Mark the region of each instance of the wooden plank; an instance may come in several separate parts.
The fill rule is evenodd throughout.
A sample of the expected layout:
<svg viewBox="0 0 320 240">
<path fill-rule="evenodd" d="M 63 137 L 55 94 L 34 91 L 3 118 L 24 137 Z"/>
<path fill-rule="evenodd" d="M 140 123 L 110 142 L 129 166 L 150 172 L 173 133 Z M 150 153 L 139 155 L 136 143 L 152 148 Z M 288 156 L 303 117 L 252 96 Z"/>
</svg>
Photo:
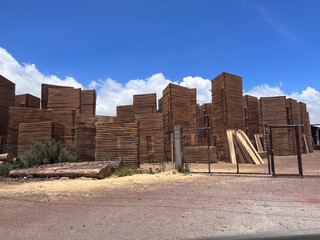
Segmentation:
<svg viewBox="0 0 320 240">
<path fill-rule="evenodd" d="M 248 151 L 250 154 L 250 156 L 252 151 L 256 157 L 261 164 L 263 164 L 263 161 L 259 154 L 256 150 L 248 137 L 243 131 L 239 129 L 240 130 L 238 130 L 240 134 L 241 134 L 243 138 L 246 142 L 249 147 Z M 256 158 L 253 158 L 255 162 L 256 162 L 255 159 Z"/>
<path fill-rule="evenodd" d="M 262 152 L 264 151 L 262 146 L 260 138 L 262 138 L 262 134 L 254 134 L 254 136 L 258 152 Z"/>
<path fill-rule="evenodd" d="M 306 153 L 309 154 L 309 150 L 306 138 L 305 134 L 302 134 L 303 139 L 305 147 Z"/>
<path fill-rule="evenodd" d="M 227 134 L 229 147 L 231 162 L 231 163 L 236 164 L 236 157 L 234 144 L 233 135 L 233 130 L 227 130 Z"/>
</svg>

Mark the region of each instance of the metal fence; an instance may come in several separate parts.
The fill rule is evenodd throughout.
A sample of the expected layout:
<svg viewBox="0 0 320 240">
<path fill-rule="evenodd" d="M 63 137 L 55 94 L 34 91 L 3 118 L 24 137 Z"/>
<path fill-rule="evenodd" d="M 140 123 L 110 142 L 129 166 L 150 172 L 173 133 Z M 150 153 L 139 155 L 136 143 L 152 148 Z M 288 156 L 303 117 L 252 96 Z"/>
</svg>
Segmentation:
<svg viewBox="0 0 320 240">
<path fill-rule="evenodd" d="M 192 172 L 196 172 L 217 174 L 262 174 L 278 176 L 281 175 L 304 176 L 320 176 L 320 151 L 313 151 L 313 148 L 308 139 L 305 133 L 302 125 L 286 125 L 282 126 L 260 126 L 256 128 L 241 127 L 233 129 L 208 127 L 204 128 L 181 128 L 181 141 L 182 157 L 184 165 Z"/>
</svg>

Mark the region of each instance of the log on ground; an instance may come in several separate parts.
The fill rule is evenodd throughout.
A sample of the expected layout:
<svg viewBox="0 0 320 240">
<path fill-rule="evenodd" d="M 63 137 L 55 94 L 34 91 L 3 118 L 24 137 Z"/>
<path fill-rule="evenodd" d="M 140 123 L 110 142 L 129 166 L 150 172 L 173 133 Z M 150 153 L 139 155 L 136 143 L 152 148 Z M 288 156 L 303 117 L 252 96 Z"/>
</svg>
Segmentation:
<svg viewBox="0 0 320 240">
<path fill-rule="evenodd" d="M 105 162 L 98 162 L 94 163 L 69 163 L 49 164 L 34 168 L 27 169 L 11 170 L 9 176 L 14 178 L 19 177 L 35 177 L 39 178 L 56 177 L 63 177 L 76 178 L 81 177 L 96 178 L 101 179 L 111 174 L 111 168 L 109 163 Z"/>
</svg>

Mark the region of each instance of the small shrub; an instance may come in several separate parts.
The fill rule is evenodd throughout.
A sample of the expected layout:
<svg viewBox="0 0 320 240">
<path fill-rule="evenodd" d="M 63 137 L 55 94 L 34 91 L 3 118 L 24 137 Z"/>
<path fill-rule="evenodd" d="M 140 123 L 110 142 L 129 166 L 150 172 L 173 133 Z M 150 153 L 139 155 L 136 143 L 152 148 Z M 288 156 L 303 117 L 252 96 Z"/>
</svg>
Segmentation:
<svg viewBox="0 0 320 240">
<path fill-rule="evenodd" d="M 9 163 L 10 162 L 6 162 L 0 165 L 0 178 L 3 178 L 8 177 L 9 173 L 13 168 L 13 164 Z"/>
<path fill-rule="evenodd" d="M 104 157 L 105 160 L 108 161 L 112 161 L 113 157 L 111 154 L 105 154 Z"/>
<path fill-rule="evenodd" d="M 158 158 L 158 160 L 160 167 L 160 171 L 165 171 L 166 169 L 166 167 L 164 161 L 160 158 Z"/>
<path fill-rule="evenodd" d="M 136 174 L 138 174 L 139 173 L 136 168 L 133 168 L 125 165 L 115 170 L 115 171 L 111 174 L 119 177 L 130 176 Z"/>
<path fill-rule="evenodd" d="M 28 168 L 36 166 L 36 165 L 49 164 L 65 162 L 75 162 L 76 158 L 68 152 L 61 142 L 56 142 L 55 140 L 51 139 L 45 143 L 36 142 L 32 150 L 26 151 L 22 157 L 21 155 L 21 163 L 23 167 Z"/>
<path fill-rule="evenodd" d="M 191 171 L 190 170 L 189 164 L 187 160 L 185 158 L 184 164 L 183 165 L 181 170 L 180 168 L 180 172 L 186 174 L 190 174 Z"/>
</svg>

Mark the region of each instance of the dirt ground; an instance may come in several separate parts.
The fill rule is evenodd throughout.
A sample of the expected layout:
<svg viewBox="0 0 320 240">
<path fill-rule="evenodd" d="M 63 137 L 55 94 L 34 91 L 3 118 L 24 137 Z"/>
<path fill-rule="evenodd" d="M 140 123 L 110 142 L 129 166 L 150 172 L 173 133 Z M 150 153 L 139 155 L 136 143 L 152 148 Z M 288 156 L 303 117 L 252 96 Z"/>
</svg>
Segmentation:
<svg viewBox="0 0 320 240">
<path fill-rule="evenodd" d="M 98 180 L 85 179 L 20 182 L 4 181 L 0 182 L 0 235 L 4 239 L 179 239 L 197 239 L 205 237 L 273 232 L 285 232 L 305 230 L 316 230 L 320 228 L 320 178 L 274 178 L 266 176 L 214 176 L 207 174 L 196 174 L 188 175 L 174 174 L 170 171 L 160 174 L 141 174 L 127 177 Z"/>
</svg>

